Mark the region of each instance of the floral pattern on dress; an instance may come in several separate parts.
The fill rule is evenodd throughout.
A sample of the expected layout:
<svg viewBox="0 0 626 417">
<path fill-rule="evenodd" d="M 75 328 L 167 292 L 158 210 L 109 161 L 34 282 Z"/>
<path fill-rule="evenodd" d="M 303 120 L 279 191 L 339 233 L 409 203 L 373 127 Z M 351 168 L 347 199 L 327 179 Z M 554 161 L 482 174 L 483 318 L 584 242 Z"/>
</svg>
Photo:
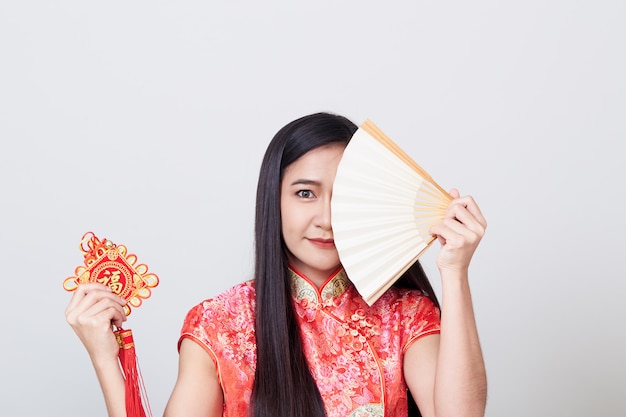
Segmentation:
<svg viewBox="0 0 626 417">
<path fill-rule="evenodd" d="M 403 355 L 410 344 L 419 337 L 439 332 L 439 311 L 429 299 L 416 290 L 390 288 L 373 306 L 368 306 L 347 277 L 343 269 L 338 269 L 319 289 L 300 273 L 290 269 L 291 285 L 295 308 L 300 323 L 304 351 L 329 417 L 342 417 L 407 416 L 407 390 L 402 371 Z M 254 329 L 254 281 L 249 281 L 235 286 L 227 291 L 192 308 L 186 317 L 181 333 L 181 340 L 186 337 L 194 339 L 204 347 L 214 359 L 225 398 L 224 413 L 225 417 L 246 415 L 249 405 L 256 364 L 256 351 Z"/>
</svg>

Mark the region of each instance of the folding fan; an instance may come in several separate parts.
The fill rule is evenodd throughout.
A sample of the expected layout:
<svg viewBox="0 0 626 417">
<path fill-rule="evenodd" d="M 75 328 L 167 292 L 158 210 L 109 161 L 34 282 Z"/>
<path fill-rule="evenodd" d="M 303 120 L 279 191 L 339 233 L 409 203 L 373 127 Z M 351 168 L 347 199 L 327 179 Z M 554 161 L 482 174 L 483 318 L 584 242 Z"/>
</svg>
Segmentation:
<svg viewBox="0 0 626 417">
<path fill-rule="evenodd" d="M 430 227 L 441 222 L 452 197 L 436 183 L 417 163 L 370 121 L 366 120 L 355 133 L 346 148 L 338 167 L 331 200 L 332 222 L 335 244 L 344 269 L 366 302 L 371 305 L 419 258 L 435 239 L 429 232 Z"/>
</svg>

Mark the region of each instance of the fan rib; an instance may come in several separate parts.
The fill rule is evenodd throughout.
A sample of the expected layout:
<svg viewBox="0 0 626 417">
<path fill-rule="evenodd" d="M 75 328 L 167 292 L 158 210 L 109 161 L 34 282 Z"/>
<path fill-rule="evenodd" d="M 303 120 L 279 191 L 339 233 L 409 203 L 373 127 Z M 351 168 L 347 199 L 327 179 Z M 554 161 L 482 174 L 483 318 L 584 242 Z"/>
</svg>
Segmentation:
<svg viewBox="0 0 626 417">
<path fill-rule="evenodd" d="M 363 297 L 368 305 L 372 305 L 386 290 L 390 288 L 397 279 L 399 279 L 402 274 L 408 270 L 410 266 L 414 264 L 419 258 L 428 248 L 434 239 L 434 238 L 414 257 L 408 262 L 406 264 L 403 268 L 399 270 L 392 276 L 384 282 L 384 284 L 377 289 L 368 293 L 371 295 Z"/>
<path fill-rule="evenodd" d="M 405 152 L 376 126 L 371 120 L 367 119 L 361 126 L 363 129 L 388 148 L 404 162 L 411 167 L 425 179 L 435 186 L 442 194 L 447 195 L 448 193 L 435 182 L 430 175 Z"/>
</svg>

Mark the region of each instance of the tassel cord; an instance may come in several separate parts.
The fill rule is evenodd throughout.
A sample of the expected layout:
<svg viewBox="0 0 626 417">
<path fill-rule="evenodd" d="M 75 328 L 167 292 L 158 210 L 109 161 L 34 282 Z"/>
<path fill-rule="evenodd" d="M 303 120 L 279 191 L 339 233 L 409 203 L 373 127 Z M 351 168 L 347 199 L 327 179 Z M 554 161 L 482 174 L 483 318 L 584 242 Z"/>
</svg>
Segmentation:
<svg viewBox="0 0 626 417">
<path fill-rule="evenodd" d="M 144 381 L 139 366 L 136 353 L 132 331 L 128 329 L 118 328 L 115 332 L 116 337 L 120 348 L 119 353 L 119 360 L 125 381 L 125 404 L 127 417 L 152 417 L 152 413 L 150 408 Z"/>
</svg>

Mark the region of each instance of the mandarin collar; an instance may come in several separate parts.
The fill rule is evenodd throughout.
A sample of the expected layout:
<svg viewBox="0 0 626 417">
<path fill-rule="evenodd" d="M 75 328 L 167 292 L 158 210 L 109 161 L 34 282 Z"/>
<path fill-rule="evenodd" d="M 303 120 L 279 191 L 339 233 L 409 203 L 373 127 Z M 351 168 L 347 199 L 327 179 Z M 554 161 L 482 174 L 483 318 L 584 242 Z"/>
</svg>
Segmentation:
<svg viewBox="0 0 626 417">
<path fill-rule="evenodd" d="M 303 274 L 289 266 L 289 272 L 291 283 L 292 294 L 298 303 L 305 301 L 305 304 L 333 304 L 333 300 L 345 293 L 352 284 L 348 278 L 345 270 L 341 267 L 332 273 L 319 289 Z"/>
</svg>

